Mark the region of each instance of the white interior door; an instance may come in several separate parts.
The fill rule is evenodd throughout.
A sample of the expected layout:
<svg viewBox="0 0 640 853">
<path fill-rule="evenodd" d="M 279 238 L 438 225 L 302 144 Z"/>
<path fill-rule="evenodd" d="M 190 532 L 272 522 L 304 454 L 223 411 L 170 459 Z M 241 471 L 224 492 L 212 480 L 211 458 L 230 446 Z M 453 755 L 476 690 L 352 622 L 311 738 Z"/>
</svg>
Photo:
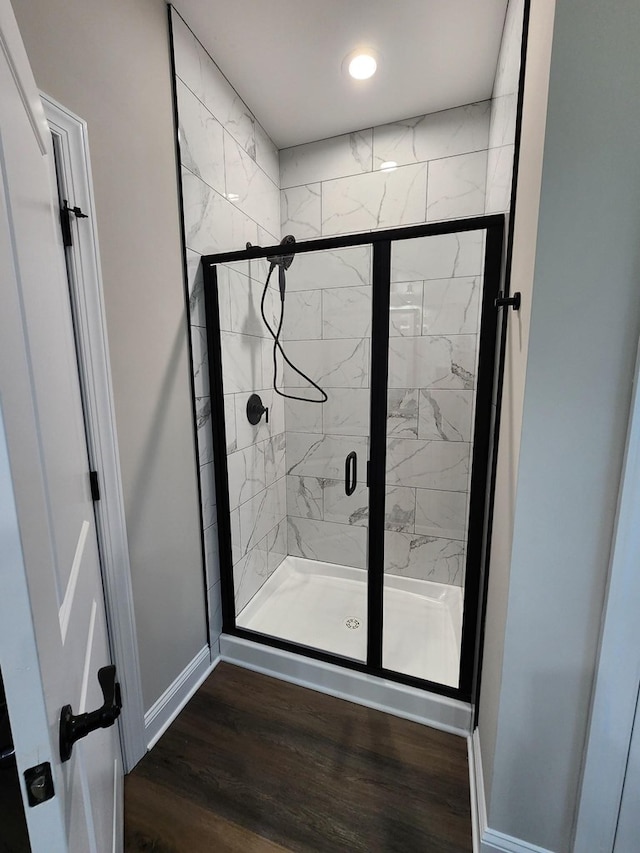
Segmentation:
<svg viewBox="0 0 640 853">
<path fill-rule="evenodd" d="M 0 0 L 0 306 L 0 505 L 6 510 L 0 530 L 0 655 L 19 772 L 46 761 L 51 764 L 55 797 L 28 808 L 26 785 L 23 792 L 33 851 L 119 851 L 122 843 L 122 772 L 117 727 L 100 728 L 75 744 L 71 759 L 61 762 L 58 740 L 61 707 L 70 703 L 75 715 L 98 708 L 103 702 L 96 672 L 110 661 L 93 505 L 88 475 L 87 448 L 66 273 L 59 232 L 56 193 L 50 179 L 51 144 L 38 94 L 8 0 Z"/>
</svg>

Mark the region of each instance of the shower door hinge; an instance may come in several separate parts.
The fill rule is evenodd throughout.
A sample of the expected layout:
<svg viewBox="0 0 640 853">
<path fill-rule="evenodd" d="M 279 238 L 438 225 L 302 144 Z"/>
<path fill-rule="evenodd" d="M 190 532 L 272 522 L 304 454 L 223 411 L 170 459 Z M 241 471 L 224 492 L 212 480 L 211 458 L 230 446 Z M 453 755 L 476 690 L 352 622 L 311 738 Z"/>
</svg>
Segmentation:
<svg viewBox="0 0 640 853">
<path fill-rule="evenodd" d="M 97 471 L 90 471 L 89 474 L 91 494 L 92 500 L 95 502 L 100 500 L 100 492 L 98 479 L 98 475 Z"/>
<path fill-rule="evenodd" d="M 516 292 L 510 297 L 505 296 L 504 291 L 499 291 L 498 295 L 494 300 L 494 305 L 496 308 L 501 307 L 512 307 L 515 311 L 519 311 L 521 304 L 521 292 Z"/>
<path fill-rule="evenodd" d="M 82 218 L 89 218 L 78 206 L 70 207 L 67 200 L 63 199 L 63 204 L 60 209 L 60 221 L 63 240 L 63 244 L 65 247 L 69 247 L 73 244 L 72 240 L 71 223 L 70 216 L 74 215 L 77 219 Z"/>
</svg>

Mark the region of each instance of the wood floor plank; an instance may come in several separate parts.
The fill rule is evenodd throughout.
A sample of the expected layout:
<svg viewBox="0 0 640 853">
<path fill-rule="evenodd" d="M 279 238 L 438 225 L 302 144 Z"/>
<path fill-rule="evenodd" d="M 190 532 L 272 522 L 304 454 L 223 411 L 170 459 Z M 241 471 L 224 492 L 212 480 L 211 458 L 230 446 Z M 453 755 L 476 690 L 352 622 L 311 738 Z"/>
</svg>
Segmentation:
<svg viewBox="0 0 640 853">
<path fill-rule="evenodd" d="M 125 780 L 127 851 L 260 851 L 264 850 L 327 851 L 470 853 L 472 845 L 466 740 L 226 664 L 220 664 L 150 753 Z"/>
</svg>

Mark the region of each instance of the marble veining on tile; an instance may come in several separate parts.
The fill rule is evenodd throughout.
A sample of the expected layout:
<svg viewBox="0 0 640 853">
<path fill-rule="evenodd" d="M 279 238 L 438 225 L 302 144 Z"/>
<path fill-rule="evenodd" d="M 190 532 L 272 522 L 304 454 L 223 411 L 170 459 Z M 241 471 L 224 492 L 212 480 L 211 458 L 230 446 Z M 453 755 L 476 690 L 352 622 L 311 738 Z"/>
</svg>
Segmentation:
<svg viewBox="0 0 640 853">
<path fill-rule="evenodd" d="M 372 171 L 372 130 L 368 129 L 280 150 L 280 181 L 282 189 Z"/>
<path fill-rule="evenodd" d="M 326 288 L 349 287 L 371 284 L 371 247 L 366 245 L 345 248 L 298 254 L 288 272 L 287 285 L 287 292 L 293 291 L 314 290 Z M 295 231 L 294 236 L 299 236 Z"/>
<path fill-rule="evenodd" d="M 489 127 L 490 101 L 483 101 L 452 109 L 437 112 L 374 128 L 374 168 L 378 168 L 384 162 L 394 161 L 399 165 L 421 162 L 486 149 L 488 144 Z"/>
<path fill-rule="evenodd" d="M 390 388 L 428 388 L 473 389 L 475 382 L 475 361 L 476 335 L 452 335 L 450 336 L 427 336 L 412 338 L 391 338 L 389 345 L 389 376 L 388 383 Z"/>
<path fill-rule="evenodd" d="M 288 517 L 288 547 L 290 555 L 297 556 L 361 568 L 366 568 L 367 529 L 361 526 L 341 524 L 317 520 Z"/>
<path fill-rule="evenodd" d="M 346 288 L 331 288 L 322 290 L 322 335 L 323 339 L 338 338 L 370 337 L 371 332 L 371 316 L 372 286 L 367 286 Z"/>
<path fill-rule="evenodd" d="M 427 169 L 425 163 L 401 167 L 391 172 L 376 172 L 328 181 L 322 183 L 322 235 L 328 235 L 412 224 L 424 221 L 427 183 Z"/>
<path fill-rule="evenodd" d="M 418 389 L 389 388 L 387 395 L 387 436 L 397 438 L 418 438 Z"/>
<path fill-rule="evenodd" d="M 213 448 L 211 428 L 211 401 L 209 397 L 195 398 L 198 457 L 199 464 L 203 465 L 213 460 Z"/>
<path fill-rule="evenodd" d="M 463 491 L 457 492 L 417 488 L 416 493 L 416 503 L 415 532 L 423 535 L 462 540 L 466 538 L 467 493 Z"/>
<path fill-rule="evenodd" d="M 369 338 L 311 341 L 291 341 L 287 347 L 287 354 L 290 360 L 303 372 L 323 388 L 343 387 L 354 388 L 369 387 Z M 308 382 L 288 365 L 285 368 L 285 384 L 293 388 L 308 388 Z M 307 396 L 317 398 L 319 394 L 311 388 Z"/>
<path fill-rule="evenodd" d="M 461 390 L 439 390 L 435 389 L 427 390 L 420 390 L 418 429 L 419 438 L 449 441 L 462 441 L 469 442 L 471 438 L 471 422 L 474 392 Z"/>
<path fill-rule="evenodd" d="M 298 239 L 303 239 L 319 237 L 322 231 L 321 212 L 321 184 L 311 184 L 283 190 L 281 194 L 281 230 L 284 235 L 291 233 Z"/>
<path fill-rule="evenodd" d="M 399 241 L 392 246 L 392 256 L 391 277 L 393 282 L 403 282 L 477 275 L 482 272 L 483 262 L 483 231 L 471 231 L 462 233 L 431 236 Z"/>
<path fill-rule="evenodd" d="M 287 476 L 287 514 L 291 516 L 321 520 L 323 516 L 323 478 L 303 476 Z"/>
<path fill-rule="evenodd" d="M 386 531 L 385 536 L 385 573 L 457 585 L 462 585 L 465 565 L 465 548 L 463 542 L 427 536 Z"/>
<path fill-rule="evenodd" d="M 422 323 L 423 281 L 410 281 L 408 282 L 395 282 L 391 283 L 389 335 L 393 337 L 398 336 L 416 336 L 422 334 Z"/>
<path fill-rule="evenodd" d="M 390 439 L 387 444 L 387 484 L 420 488 L 456 491 L 466 491 L 468 484 L 470 452 L 468 443 L 460 442 L 447 442 L 430 440 Z"/>
<path fill-rule="evenodd" d="M 334 434 L 346 436 L 353 435 L 365 436 L 369 435 L 370 405 L 370 389 L 352 388 L 333 388 L 328 391 L 328 399 L 323 405 L 323 428 L 317 431 L 329 434 Z"/>
<path fill-rule="evenodd" d="M 445 335 L 474 334 L 479 330 L 480 286 L 480 277 L 459 277 L 455 278 L 424 281 L 422 335 Z"/>
<path fill-rule="evenodd" d="M 385 497 L 385 529 L 400 532 L 413 532 L 415 524 L 415 490 L 404 486 L 387 486 Z"/>
<path fill-rule="evenodd" d="M 180 155 L 182 165 L 220 193 L 225 194 L 225 177 L 223 143 L 223 129 L 220 124 L 184 84 L 178 79 L 176 88 L 178 106 Z"/>
<path fill-rule="evenodd" d="M 479 215 L 484 212 L 486 182 L 487 150 L 429 162 L 429 168 L 427 198 L 427 222 Z"/>
</svg>

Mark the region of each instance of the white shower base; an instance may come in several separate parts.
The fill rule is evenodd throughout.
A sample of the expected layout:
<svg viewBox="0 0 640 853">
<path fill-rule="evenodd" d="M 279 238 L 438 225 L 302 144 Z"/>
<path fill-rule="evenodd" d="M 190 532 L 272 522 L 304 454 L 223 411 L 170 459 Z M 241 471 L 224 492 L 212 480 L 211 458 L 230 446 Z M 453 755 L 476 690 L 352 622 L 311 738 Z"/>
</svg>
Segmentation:
<svg viewBox="0 0 640 853">
<path fill-rule="evenodd" d="M 366 658 L 367 628 L 367 574 L 365 570 L 296 557 L 288 556 L 235 619 L 239 627 L 363 662 Z M 385 575 L 384 601 L 383 668 L 455 687 L 458 683 L 462 613 L 462 591 L 459 587 L 428 581 Z"/>
</svg>

